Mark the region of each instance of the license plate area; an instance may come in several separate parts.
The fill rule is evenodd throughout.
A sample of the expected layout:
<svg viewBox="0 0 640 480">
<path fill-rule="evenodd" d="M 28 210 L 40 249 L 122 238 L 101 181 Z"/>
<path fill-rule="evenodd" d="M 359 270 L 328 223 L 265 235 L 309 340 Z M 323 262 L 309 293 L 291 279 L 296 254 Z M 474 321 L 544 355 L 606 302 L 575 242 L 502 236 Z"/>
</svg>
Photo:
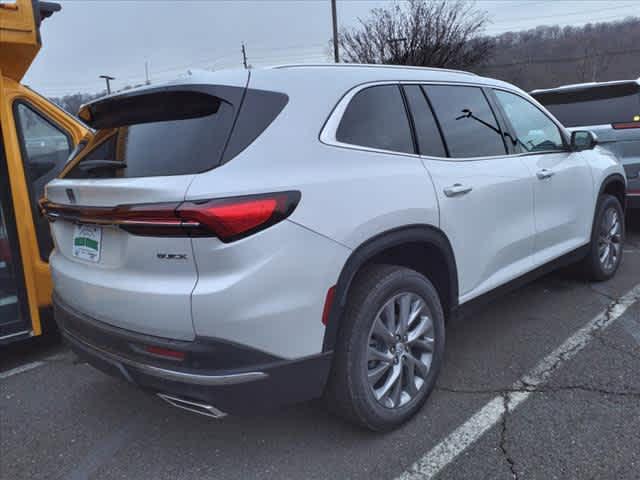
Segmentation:
<svg viewBox="0 0 640 480">
<path fill-rule="evenodd" d="M 72 242 L 72 252 L 73 256 L 82 260 L 94 263 L 100 262 L 102 242 L 102 227 L 94 225 L 75 224 Z"/>
</svg>

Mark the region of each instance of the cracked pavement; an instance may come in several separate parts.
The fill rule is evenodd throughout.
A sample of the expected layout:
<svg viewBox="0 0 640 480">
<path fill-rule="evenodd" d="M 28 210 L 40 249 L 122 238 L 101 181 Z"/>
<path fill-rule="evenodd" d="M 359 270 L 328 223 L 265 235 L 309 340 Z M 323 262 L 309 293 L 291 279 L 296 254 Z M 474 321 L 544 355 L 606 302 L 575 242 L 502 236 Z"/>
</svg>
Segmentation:
<svg viewBox="0 0 640 480">
<path fill-rule="evenodd" d="M 44 342 L 9 348 L 1 353 L 0 372 L 35 361 L 43 361 L 41 366 L 0 380 L 0 479 L 244 479 L 255 478 L 354 479 L 395 478 L 494 398 L 502 399 L 501 419 L 438 474 L 439 479 L 577 479 L 600 478 L 637 479 L 640 465 L 640 303 L 635 303 L 606 329 L 593 331 L 588 342 L 558 365 L 539 371 L 537 381 L 527 381 L 538 363 L 640 281 L 640 229 L 630 233 L 621 270 L 613 280 L 600 284 L 583 283 L 565 272 L 556 272 L 497 300 L 479 312 L 449 323 L 445 364 L 435 392 L 415 419 L 400 429 L 385 435 L 371 434 L 337 420 L 313 403 L 287 408 L 266 416 L 231 417 L 218 421 L 176 410 L 120 380 L 112 379 L 75 360 L 64 347 Z"/>
</svg>

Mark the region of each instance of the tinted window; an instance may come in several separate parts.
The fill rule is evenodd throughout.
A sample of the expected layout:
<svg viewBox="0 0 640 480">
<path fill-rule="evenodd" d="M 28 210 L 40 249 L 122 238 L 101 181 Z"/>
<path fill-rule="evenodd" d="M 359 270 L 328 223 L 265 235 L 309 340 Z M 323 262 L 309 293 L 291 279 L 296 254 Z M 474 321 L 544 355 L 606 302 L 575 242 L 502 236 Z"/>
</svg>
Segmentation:
<svg viewBox="0 0 640 480">
<path fill-rule="evenodd" d="M 86 155 L 67 175 L 68 178 L 99 178 L 122 177 L 126 178 L 175 175 L 200 173 L 212 168 L 218 164 L 233 121 L 233 107 L 227 103 L 221 101 L 213 113 L 200 117 L 168 121 L 152 122 L 123 126 L 115 129 L 111 139 Z M 105 162 L 101 166 L 98 161 L 116 162 L 111 165 Z"/>
<path fill-rule="evenodd" d="M 67 161 L 71 148 L 71 143 L 69 138 L 63 130 L 23 103 L 18 103 L 15 110 L 23 154 L 23 162 L 26 176 L 28 180 L 35 226 L 41 257 L 43 261 L 47 259 L 53 247 L 47 220 L 39 214 L 38 200 L 44 195 L 44 186 L 60 173 Z"/>
<path fill-rule="evenodd" d="M 458 158 L 504 155 L 506 150 L 501 131 L 494 115 L 482 90 L 476 87 L 431 85 L 424 87 L 440 123 L 447 146 L 451 157 Z"/>
<path fill-rule="evenodd" d="M 446 157 L 446 152 L 444 147 L 439 129 L 430 106 L 420 86 L 416 85 L 403 86 L 405 92 L 412 116 L 414 121 L 419 150 L 420 154 L 429 156 Z"/>
<path fill-rule="evenodd" d="M 373 148 L 409 153 L 414 153 L 414 149 L 409 122 L 406 113 L 402 97 L 398 85 L 386 85 L 367 88 L 357 93 L 350 102 L 342 118 L 336 133 L 336 139 L 341 142 Z"/>
<path fill-rule="evenodd" d="M 66 176 L 72 178 L 151 177 L 202 173 L 216 167 L 239 153 L 257 138 L 281 112 L 288 100 L 287 96 L 277 92 L 250 90 L 245 94 L 239 115 L 235 116 L 246 89 L 237 87 L 211 86 L 212 90 L 225 98 L 198 91 L 171 91 L 147 94 L 143 93 L 111 101 L 97 102 L 90 112 L 93 117 L 91 125 L 99 128 L 93 145 L 89 145 L 81 154 L 83 158 Z"/>
<path fill-rule="evenodd" d="M 495 94 L 514 130 L 516 138 L 512 139 L 517 152 L 532 152 L 564 150 L 564 145 L 559 129 L 552 120 L 547 117 L 543 112 L 528 101 L 517 95 L 503 91 L 496 90 Z"/>
<path fill-rule="evenodd" d="M 631 122 L 635 116 L 640 115 L 640 87 L 634 84 L 614 86 L 605 86 L 573 92 L 555 92 L 536 94 L 532 95 L 541 103 L 564 125 L 568 127 L 599 125 L 615 123 Z"/>
</svg>

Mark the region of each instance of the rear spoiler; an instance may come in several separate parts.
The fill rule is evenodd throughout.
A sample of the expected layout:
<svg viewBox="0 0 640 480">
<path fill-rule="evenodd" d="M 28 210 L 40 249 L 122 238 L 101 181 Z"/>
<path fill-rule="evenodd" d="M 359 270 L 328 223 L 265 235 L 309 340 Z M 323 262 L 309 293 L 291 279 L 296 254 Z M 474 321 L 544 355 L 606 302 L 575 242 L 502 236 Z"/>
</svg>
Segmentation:
<svg viewBox="0 0 640 480">
<path fill-rule="evenodd" d="M 231 86 L 178 84 L 169 86 L 157 87 L 145 87 L 116 94 L 101 98 L 81 106 L 77 116 L 89 126 L 98 129 L 113 128 L 135 124 L 195 118 L 213 114 L 217 112 L 221 102 L 225 102 L 237 108 L 241 103 L 245 88 Z"/>
</svg>

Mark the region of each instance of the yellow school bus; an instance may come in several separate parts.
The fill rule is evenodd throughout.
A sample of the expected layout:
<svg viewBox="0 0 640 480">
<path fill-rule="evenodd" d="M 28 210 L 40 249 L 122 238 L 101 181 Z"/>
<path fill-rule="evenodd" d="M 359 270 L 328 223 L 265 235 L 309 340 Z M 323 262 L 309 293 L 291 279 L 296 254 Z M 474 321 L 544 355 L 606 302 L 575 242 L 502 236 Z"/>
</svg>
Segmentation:
<svg viewBox="0 0 640 480">
<path fill-rule="evenodd" d="M 51 320 L 50 308 L 52 287 L 47 260 L 53 246 L 47 223 L 39 212 L 38 201 L 42 196 L 45 184 L 58 175 L 64 166 L 70 153 L 89 133 L 88 129 L 79 121 L 52 103 L 20 83 L 22 79 L 41 47 L 39 26 L 42 20 L 61 10 L 58 4 L 33 0 L 0 0 L 0 344 L 40 335 Z"/>
</svg>

